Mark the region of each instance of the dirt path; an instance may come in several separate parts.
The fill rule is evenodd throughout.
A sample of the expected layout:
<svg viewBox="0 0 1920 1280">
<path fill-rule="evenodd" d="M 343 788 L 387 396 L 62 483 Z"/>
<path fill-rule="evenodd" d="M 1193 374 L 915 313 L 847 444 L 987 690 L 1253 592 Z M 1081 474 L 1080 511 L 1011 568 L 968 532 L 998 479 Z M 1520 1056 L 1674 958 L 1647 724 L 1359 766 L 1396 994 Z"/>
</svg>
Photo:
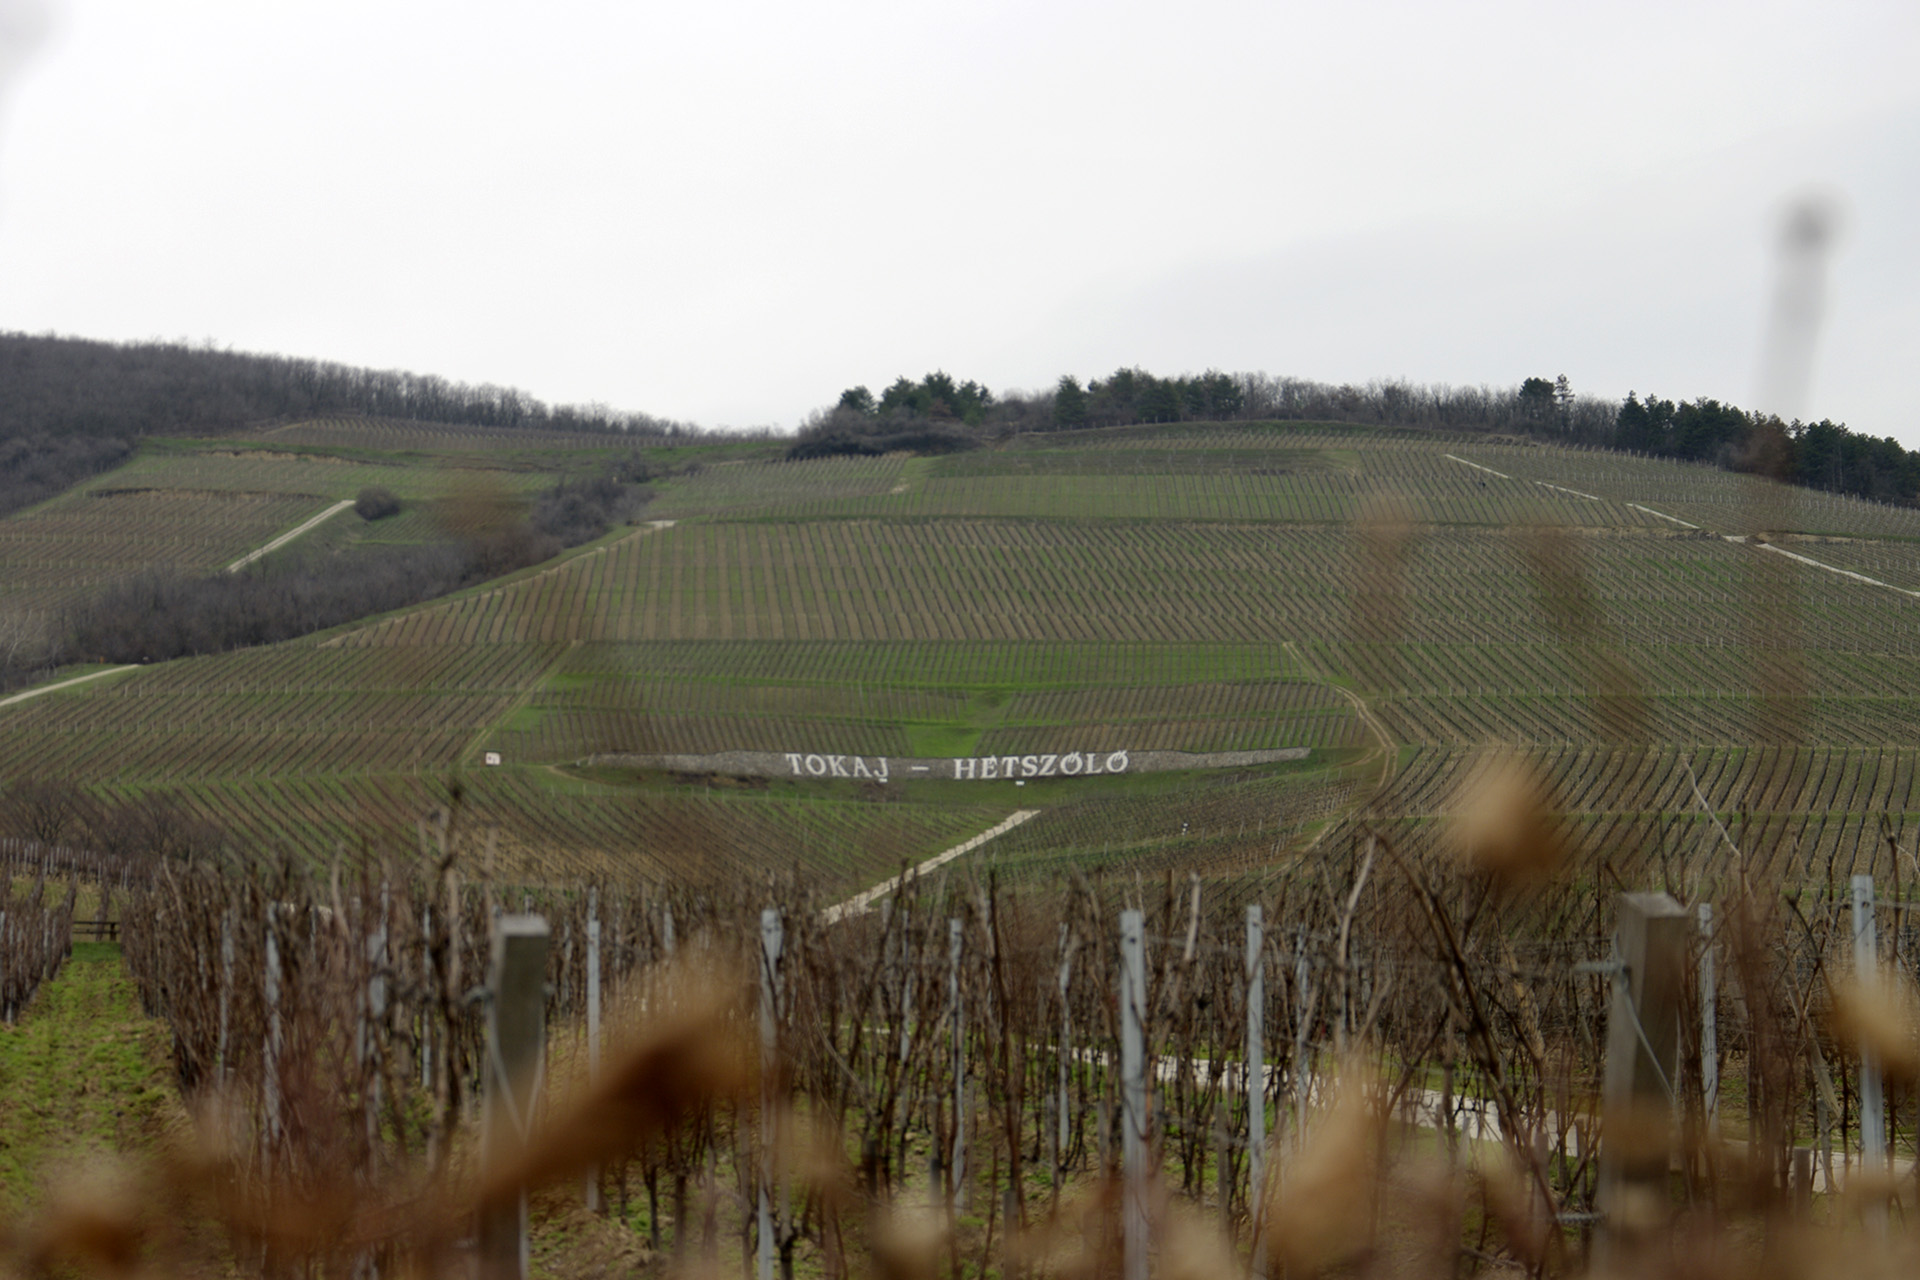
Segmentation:
<svg viewBox="0 0 1920 1280">
<path fill-rule="evenodd" d="M 1284 641 L 1281 646 L 1293 655 L 1304 673 L 1311 675 L 1349 702 L 1363 725 L 1375 741 L 1374 755 L 1379 761 L 1379 773 L 1372 786 L 1360 792 L 1348 808 L 1327 821 L 1305 848 L 1312 851 L 1339 823 L 1339 819 L 1363 810 L 1384 791 L 1398 767 L 1399 745 L 1363 698 L 1337 682 L 1292 641 Z"/>
<path fill-rule="evenodd" d="M 1315 677 L 1331 690 L 1347 700 L 1376 743 L 1375 754 L 1380 758 L 1381 770 L 1374 788 L 1376 794 L 1386 786 L 1396 767 L 1400 744 L 1391 735 L 1363 698 L 1335 681 L 1291 641 L 1284 641 L 1281 646 L 1294 656 L 1303 671 Z"/>
<path fill-rule="evenodd" d="M 0 1027 L 0 1222 L 36 1201 L 48 1174 L 86 1157 L 111 1152 L 132 1155 L 149 1153 L 180 1110 L 171 1082 L 167 1031 L 159 1021 L 145 1017 L 116 943 L 77 943 L 72 958 L 53 981 L 44 984 L 14 1027 Z"/>
<path fill-rule="evenodd" d="M 903 884 L 925 875 L 1038 815 L 1040 810 L 1018 810 L 998 824 L 964 842 L 920 863 L 909 871 L 888 880 L 822 912 L 824 923 L 832 924 L 849 915 L 861 914 L 868 910 L 873 902 L 894 892 Z"/>
<path fill-rule="evenodd" d="M 285 545 L 355 504 L 353 499 L 344 499 L 228 565 L 224 571 L 229 574 L 237 572 L 253 562 Z"/>
<path fill-rule="evenodd" d="M 41 695 L 115 674 L 136 669 L 134 665 L 121 665 L 75 677 L 49 685 L 42 686 L 0 699 L 0 707 L 16 704 Z"/>
</svg>

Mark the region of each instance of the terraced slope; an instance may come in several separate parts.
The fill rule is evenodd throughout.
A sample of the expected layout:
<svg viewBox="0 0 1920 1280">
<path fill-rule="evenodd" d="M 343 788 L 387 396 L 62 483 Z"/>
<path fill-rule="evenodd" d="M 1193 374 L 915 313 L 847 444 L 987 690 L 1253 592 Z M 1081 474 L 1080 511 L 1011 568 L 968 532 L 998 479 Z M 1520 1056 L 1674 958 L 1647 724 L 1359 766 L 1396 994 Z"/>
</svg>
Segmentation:
<svg viewBox="0 0 1920 1280">
<path fill-rule="evenodd" d="M 1047 435 L 948 458 L 729 462 L 671 480 L 649 512 L 661 525 L 622 533 L 536 572 L 326 637 L 141 672 L 1 711 L 11 743 L 115 795 L 167 790 L 257 840 L 316 849 L 357 832 L 405 844 L 412 817 L 461 774 L 474 810 L 533 866 L 572 870 L 615 862 L 733 872 L 801 864 L 848 883 L 926 855 L 1020 806 L 1044 812 L 996 845 L 1009 869 L 1100 863 L 1252 874 L 1295 848 L 1338 848 L 1361 810 L 1421 845 L 1474 751 L 1494 743 L 1540 756 L 1594 858 L 1711 860 L 1720 824 L 1763 833 L 1768 856 L 1804 875 L 1869 866 L 1918 830 L 1912 766 L 1920 749 L 1920 513 L 1776 488 L 1704 468 L 1477 439 L 1344 428 L 1234 424 Z M 584 764 L 597 753 L 820 752 L 919 757 L 1045 751 L 1066 740 L 1107 750 L 1313 748 L 1307 762 L 1224 774 L 1059 783 L 826 784 L 638 776 Z"/>
</svg>

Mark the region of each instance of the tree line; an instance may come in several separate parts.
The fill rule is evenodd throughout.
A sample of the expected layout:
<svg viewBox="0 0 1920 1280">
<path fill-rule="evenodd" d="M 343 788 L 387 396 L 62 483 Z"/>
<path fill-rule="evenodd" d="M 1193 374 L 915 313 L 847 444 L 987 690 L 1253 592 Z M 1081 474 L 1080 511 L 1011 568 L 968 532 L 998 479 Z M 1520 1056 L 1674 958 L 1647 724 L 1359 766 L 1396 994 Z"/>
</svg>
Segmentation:
<svg viewBox="0 0 1920 1280">
<path fill-rule="evenodd" d="M 978 384 L 935 371 L 917 382 L 902 376 L 877 398 L 864 385 L 847 389 L 832 408 L 811 416 L 788 452 L 791 458 L 890 452 L 946 453 L 1024 432 L 1068 431 L 1187 421 L 1318 421 L 1504 434 L 1704 463 L 1821 490 L 1903 505 L 1920 505 L 1920 451 L 1907 450 L 1893 437 L 1870 437 L 1830 420 L 1789 422 L 1706 397 L 1682 403 L 1630 392 L 1623 401 L 1574 393 L 1567 377 L 1529 377 L 1515 388 L 1469 387 L 1390 380 L 1336 384 L 1257 373 L 1158 376 L 1138 368 L 1121 368 L 1102 380 L 1063 375 L 1049 391 L 994 394 Z"/>
<path fill-rule="evenodd" d="M 0 335 L 0 439 L 39 433 L 122 437 L 227 431 L 260 421 L 332 415 L 358 415 L 495 427 L 670 437 L 695 433 L 690 425 L 597 404 L 551 406 L 519 389 L 488 384 L 474 385 L 400 370 L 375 370 L 313 359 L 244 353 L 172 342 L 112 342 L 12 332 Z"/>
<path fill-rule="evenodd" d="M 0 439 L 0 516 L 43 502 L 85 479 L 118 466 L 130 458 L 134 444 L 122 436 L 53 435 L 37 432 Z"/>
<path fill-rule="evenodd" d="M 374 370 L 318 360 L 236 352 L 172 342 L 121 343 L 5 331 L 0 334 L 0 515 L 31 505 L 125 461 L 139 440 L 149 436 L 226 433 L 263 422 L 335 415 L 391 418 L 517 429 L 599 433 L 667 441 L 699 434 L 692 425 L 596 404 L 551 406 L 518 389 L 391 370 Z"/>
</svg>

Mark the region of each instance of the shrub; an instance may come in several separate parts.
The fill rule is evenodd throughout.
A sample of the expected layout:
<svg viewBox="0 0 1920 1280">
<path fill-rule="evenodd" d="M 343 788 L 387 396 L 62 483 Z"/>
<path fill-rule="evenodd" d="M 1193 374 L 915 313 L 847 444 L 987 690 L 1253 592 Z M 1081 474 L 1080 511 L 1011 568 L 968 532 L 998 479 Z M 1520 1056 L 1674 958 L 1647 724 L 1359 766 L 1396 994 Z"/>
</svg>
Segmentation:
<svg viewBox="0 0 1920 1280">
<path fill-rule="evenodd" d="M 355 499 L 355 511 L 362 519 L 370 522 L 398 514 L 402 508 L 402 500 L 389 489 L 381 486 L 370 486 L 361 490 Z"/>
</svg>

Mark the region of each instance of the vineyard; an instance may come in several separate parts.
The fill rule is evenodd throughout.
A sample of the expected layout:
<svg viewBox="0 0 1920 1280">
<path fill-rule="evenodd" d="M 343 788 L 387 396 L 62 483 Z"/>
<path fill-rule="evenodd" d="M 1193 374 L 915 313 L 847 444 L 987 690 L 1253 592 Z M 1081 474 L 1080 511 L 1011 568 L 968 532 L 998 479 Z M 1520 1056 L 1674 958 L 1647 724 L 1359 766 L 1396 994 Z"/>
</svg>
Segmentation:
<svg viewBox="0 0 1920 1280">
<path fill-rule="evenodd" d="M 584 767 L 588 757 L 774 751 L 919 756 L 1042 753 L 1072 740 L 1146 752 L 1311 748 L 1310 782 L 1278 769 L 1152 788 L 1135 779 L 1046 792 L 1048 811 L 996 847 L 1007 866 L 1189 866 L 1238 875 L 1369 818 L 1419 847 L 1473 760 L 1490 744 L 1523 753 L 1553 777 L 1589 857 L 1707 857 L 1715 820 L 1791 830 L 1776 855 L 1795 865 L 1872 865 L 1920 819 L 1911 781 L 1920 711 L 1920 600 L 1831 570 L 1920 583 L 1920 516 L 1837 497 L 1794 493 L 1707 468 L 1454 435 L 1245 424 L 1029 436 L 973 453 L 781 462 L 742 443 L 658 483 L 652 523 L 509 579 L 306 641 L 159 666 L 0 709 L 13 751 L 116 802 L 164 794 L 248 841 L 321 855 L 340 841 L 406 841 L 417 810 L 462 778 L 507 848 L 552 868 L 641 865 L 709 838 L 715 865 L 885 869 L 923 858 L 1039 799 L 1000 784 L 958 789 L 903 782 L 877 795 L 801 783 L 762 790 Z M 252 439 L 143 457 L 102 485 L 232 495 L 298 487 L 312 505 L 375 477 L 423 501 L 362 537 L 422 538 L 463 483 L 533 484 L 543 448 L 556 466 L 605 442 L 346 420 L 275 428 Z M 1757 781 L 1749 761 L 1785 744 L 1804 766 Z M 79 492 L 5 525 L 109 500 Z M 1761 534 L 1826 569 L 1730 539 Z"/>
<path fill-rule="evenodd" d="M 1910 1199 L 1872 1164 L 1916 1150 L 1920 1113 L 1909 1075 L 1853 1069 L 1869 1044 L 1910 1053 L 1917 1028 L 1848 1021 L 1866 976 L 1838 976 L 1863 962 L 1911 990 L 1915 939 L 1903 883 L 1853 885 L 1853 916 L 1880 920 L 1862 936 L 1838 893 L 1774 893 L 1785 882 L 1757 865 L 1739 884 L 1685 894 L 1698 913 L 1660 895 L 1614 895 L 1566 878 L 1552 890 L 1422 856 L 1368 831 L 1334 872 L 1300 863 L 1251 887 L 1201 876 L 1035 877 L 1018 892 L 964 871 L 910 884 L 878 908 L 846 915 L 785 877 L 755 888 L 593 875 L 564 886 L 519 881 L 459 799 L 429 811 L 410 855 L 171 867 L 140 877 L 92 863 L 126 898 L 125 956 L 147 1009 L 171 1030 L 177 1083 L 203 1118 L 191 1206 L 245 1266 L 449 1270 L 487 1244 L 506 1187 L 544 1186 L 536 1229 L 577 1235 L 595 1218 L 647 1242 L 654 1268 L 860 1275 L 870 1255 L 900 1274 L 1113 1274 L 1152 1243 L 1164 1274 L 1444 1274 L 1465 1260 L 1558 1275 L 1645 1248 L 1634 1274 L 1665 1275 L 1675 1213 L 1697 1214 L 1729 1253 L 1786 1238 L 1875 1248 L 1872 1207 Z M 1625 986 L 1609 974 L 1629 907 L 1685 922 L 1659 952 L 1673 998 L 1623 1006 L 1651 1022 L 1623 1044 L 1659 1068 L 1658 1169 L 1622 1172 L 1622 1122 L 1643 1097 L 1614 1085 Z M 1617 1197 L 1622 1177 L 1654 1181 L 1667 1194 L 1626 1213 Z"/>
<path fill-rule="evenodd" d="M 192 491 L 151 488 L 111 492 L 82 490 L 0 521 L 0 606 L 40 612 L 54 608 L 86 591 L 150 569 L 168 567 L 209 574 L 327 507 L 325 498 L 303 494 Z"/>
<path fill-rule="evenodd" d="M 116 919 L 144 1006 L 171 1032 L 175 1076 L 219 1139 L 183 1167 L 241 1269 L 363 1276 L 444 1271 L 502 1193 L 488 1182 L 509 1120 L 566 1239 L 606 1238 L 626 1266 L 819 1274 L 1105 1276 L 1145 1238 L 1196 1274 L 1458 1274 L 1463 1267 L 1577 1273 L 1633 1223 L 1606 1189 L 1599 1099 L 1644 973 L 1623 956 L 1665 911 L 1664 1025 L 1638 1028 L 1676 1128 L 1655 1173 L 1730 1256 L 1890 1202 L 1855 1158 L 1919 1155 L 1920 935 L 1920 514 L 1666 462 L 1464 436 L 1339 426 L 1191 425 L 1027 436 L 956 454 L 782 461 L 780 443 L 659 444 L 647 522 L 449 596 L 283 644 L 148 665 L 0 704 L 1 1006 L 57 977 L 79 902 Z M 474 497 L 522 496 L 613 450 L 608 440 L 342 419 L 171 445 L 0 526 L 0 600 L 45 600 L 167 560 L 208 573 L 370 482 L 411 500 L 391 523 L 316 529 L 313 554 L 368 538 L 424 542 L 454 526 Z M 953 757 L 1287 750 L 1300 753 L 1074 776 L 750 770 L 660 756 Z M 524 1108 L 501 1119 L 501 1009 L 518 1001 L 549 1028 Z M 537 971 L 504 980 L 508 939 L 535 937 L 547 929 Z M 1885 970 L 1884 1037 L 1850 1004 Z M 1328 1170 L 1323 1124 L 1372 1156 Z M 600 1031 L 623 1011 L 646 1023 L 630 1046 Z M 887 1252 L 911 1235 L 938 1265 Z"/>
<path fill-rule="evenodd" d="M 500 455 L 550 455 L 555 451 L 612 451 L 624 446 L 622 440 L 602 434 L 561 432 L 359 417 L 311 419 L 265 427 L 246 438 L 273 446 L 417 454 L 452 452 Z"/>
<path fill-rule="evenodd" d="M 244 440 L 153 442 L 134 460 L 40 506 L 0 520 L 0 608 L 46 613 L 99 588 L 152 569 L 211 574 L 366 487 L 384 487 L 415 504 L 399 520 L 364 528 L 358 520 L 328 522 L 312 539 L 334 547 L 366 535 L 384 542 L 430 542 L 459 532 L 463 506 L 522 497 L 553 483 L 555 473 L 574 465 L 582 441 L 570 436 L 551 445 L 557 452 L 506 455 L 405 453 L 405 436 L 389 439 L 378 427 L 336 423 L 340 443 L 358 443 L 359 449 L 292 449 L 305 440 L 299 424 L 282 430 L 300 438 L 272 448 Z"/>
</svg>

